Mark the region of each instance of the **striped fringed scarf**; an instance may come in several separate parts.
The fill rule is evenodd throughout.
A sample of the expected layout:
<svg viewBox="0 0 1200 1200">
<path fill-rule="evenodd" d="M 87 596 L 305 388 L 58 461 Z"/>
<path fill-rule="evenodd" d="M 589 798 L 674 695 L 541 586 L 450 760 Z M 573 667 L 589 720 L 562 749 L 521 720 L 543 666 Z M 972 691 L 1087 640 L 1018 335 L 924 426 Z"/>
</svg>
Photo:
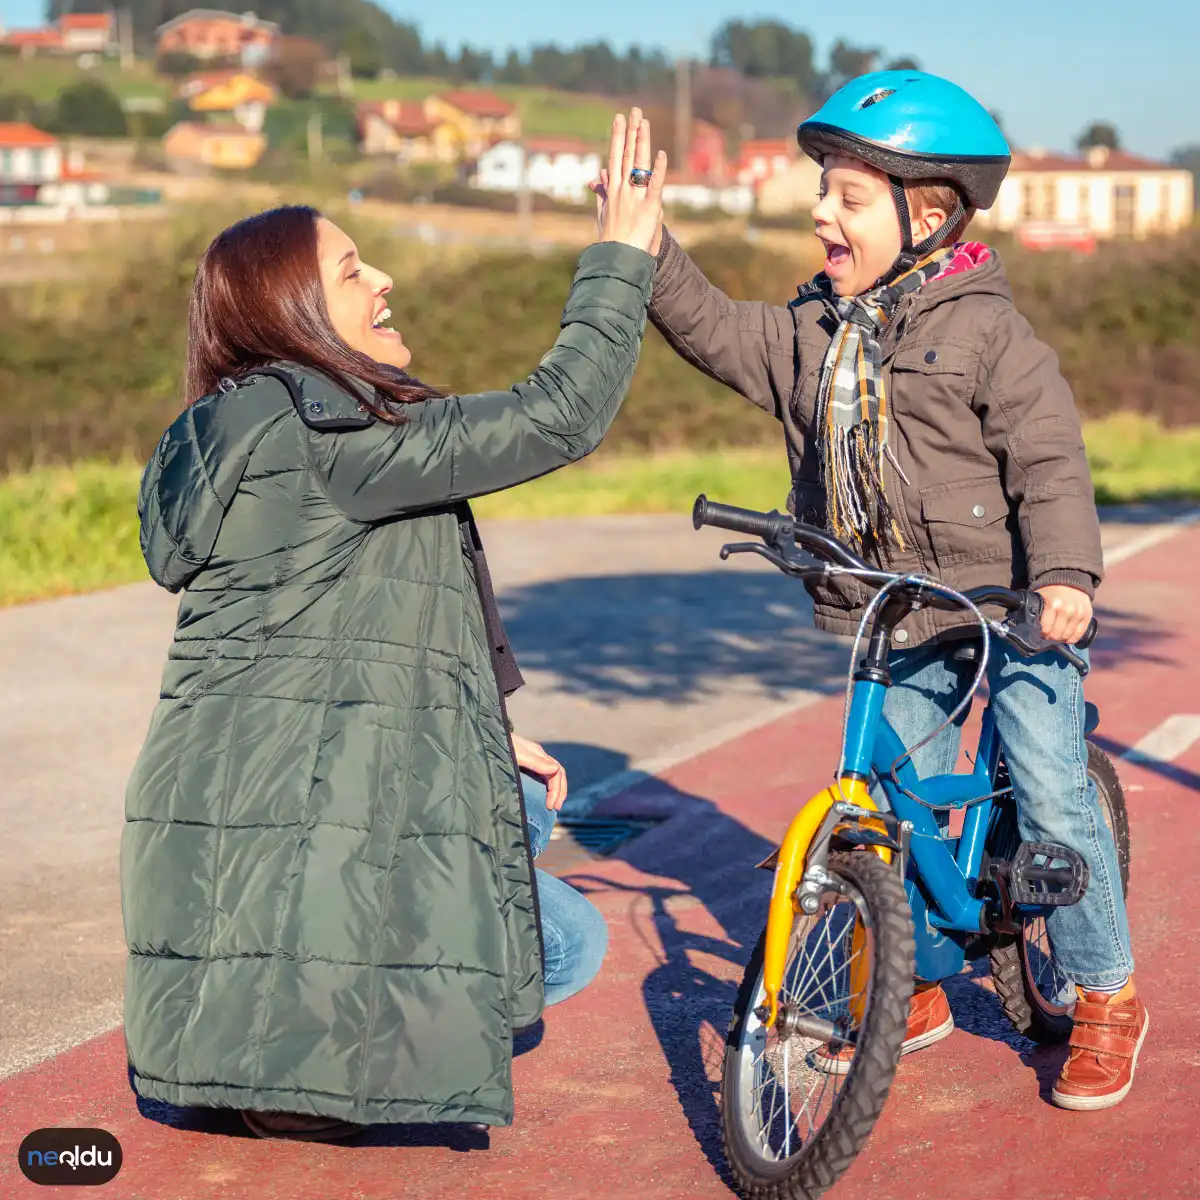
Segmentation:
<svg viewBox="0 0 1200 1200">
<path fill-rule="evenodd" d="M 890 322 L 902 297 L 915 291 L 942 272 L 954 255 L 951 247 L 931 255 L 893 283 L 853 297 L 836 298 L 823 272 L 801 290 L 801 298 L 818 294 L 840 321 L 820 373 L 817 404 L 818 450 L 826 498 L 829 530 L 861 552 L 875 551 L 888 559 L 888 537 L 902 550 L 905 542 L 887 494 L 884 477 L 884 458 L 889 458 L 903 478 L 888 442 L 888 407 L 878 338 Z"/>
</svg>

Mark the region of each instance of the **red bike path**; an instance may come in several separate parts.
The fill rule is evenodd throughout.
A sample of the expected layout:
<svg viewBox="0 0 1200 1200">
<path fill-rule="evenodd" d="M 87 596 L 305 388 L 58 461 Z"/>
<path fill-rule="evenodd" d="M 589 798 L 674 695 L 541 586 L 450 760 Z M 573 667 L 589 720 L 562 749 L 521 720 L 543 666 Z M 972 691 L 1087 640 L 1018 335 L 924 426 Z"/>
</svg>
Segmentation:
<svg viewBox="0 0 1200 1200">
<path fill-rule="evenodd" d="M 119 1177 L 95 1193 L 109 1200 L 330 1200 L 467 1195 L 481 1200 L 570 1197 L 688 1198 L 731 1195 L 722 1164 L 715 1102 L 722 1038 L 741 968 L 764 917 L 770 876 L 754 869 L 800 803 L 827 782 L 836 756 L 842 708 L 832 699 L 726 744 L 605 803 L 606 814 L 665 818 L 613 857 L 580 863 L 562 872 L 591 894 L 610 922 L 610 952 L 600 978 L 584 993 L 548 1012 L 541 1042 L 515 1059 L 516 1123 L 487 1133 L 394 1127 L 373 1130 L 355 1145 L 264 1142 L 245 1136 L 231 1116 L 139 1107 L 127 1083 L 122 1032 L 115 1030 L 0 1083 L 0 1198 L 58 1193 L 26 1182 L 16 1169 L 16 1148 L 25 1133 L 42 1126 L 103 1127 L 118 1136 L 125 1154 Z M 935 1200 L 971 1196 L 1065 1200 L 1200 1197 L 1200 1013 L 1196 1006 L 1200 745 L 1195 742 L 1170 763 L 1120 764 L 1132 818 L 1131 911 L 1138 978 L 1153 1020 L 1133 1091 L 1121 1107 L 1097 1114 L 1062 1113 L 1047 1098 L 1065 1051 L 1035 1047 L 1011 1032 L 991 992 L 985 964 L 972 966 L 949 985 L 958 1028 L 948 1040 L 902 1061 L 887 1108 L 862 1154 L 831 1195 L 840 1200 Z M 1196 596 L 1200 595 L 1200 529 L 1192 528 L 1114 568 L 1101 593 L 1102 635 L 1087 693 L 1101 707 L 1101 743 L 1118 756 L 1174 715 L 1200 712 L 1191 671 L 1200 654 Z"/>
</svg>

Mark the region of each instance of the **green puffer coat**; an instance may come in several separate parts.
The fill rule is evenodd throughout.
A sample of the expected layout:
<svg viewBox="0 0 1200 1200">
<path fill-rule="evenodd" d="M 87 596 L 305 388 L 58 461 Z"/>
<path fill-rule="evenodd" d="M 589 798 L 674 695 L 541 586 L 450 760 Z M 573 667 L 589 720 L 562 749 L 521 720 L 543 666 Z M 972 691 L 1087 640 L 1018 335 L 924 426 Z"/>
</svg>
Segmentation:
<svg viewBox="0 0 1200 1200">
<path fill-rule="evenodd" d="M 638 357 L 654 265 L 649 254 L 607 242 L 583 252 L 557 342 L 528 381 L 507 391 L 421 402 L 400 427 L 374 421 L 322 376 L 289 366 L 299 395 L 263 375 L 192 405 L 166 432 L 144 475 L 139 504 L 143 553 L 157 583 L 184 594 L 156 711 L 128 788 L 121 869 L 128 957 L 125 1008 L 127 1046 L 137 1093 L 174 1104 L 298 1112 L 361 1122 L 511 1122 L 511 1033 L 541 1016 L 543 995 L 536 899 L 516 775 L 482 609 L 463 501 L 526 481 L 583 457 L 599 445 L 626 393 Z"/>
</svg>

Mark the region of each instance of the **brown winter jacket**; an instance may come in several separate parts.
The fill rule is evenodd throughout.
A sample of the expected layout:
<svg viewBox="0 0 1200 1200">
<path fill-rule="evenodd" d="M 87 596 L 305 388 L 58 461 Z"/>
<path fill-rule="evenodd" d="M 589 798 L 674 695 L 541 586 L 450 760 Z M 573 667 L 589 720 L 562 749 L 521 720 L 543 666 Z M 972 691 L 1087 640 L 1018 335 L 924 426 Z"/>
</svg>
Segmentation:
<svg viewBox="0 0 1200 1200">
<path fill-rule="evenodd" d="M 1103 572 L 1098 519 L 1080 425 L 1069 386 L 1059 373 L 1056 357 L 1015 308 L 1003 268 L 993 251 L 990 260 L 966 272 L 949 275 L 904 298 L 881 342 L 891 414 L 889 441 L 908 483 L 887 463 L 886 482 L 907 548 L 895 551 L 888 569 L 930 573 L 961 589 L 996 583 L 1017 587 L 1067 584 L 1093 594 Z M 813 433 L 819 373 L 835 327 L 821 299 L 798 300 L 787 306 L 730 299 L 712 285 L 667 231 L 658 260 L 649 317 L 681 357 L 783 421 L 794 486 L 787 505 L 801 520 L 824 526 L 826 509 Z M 854 633 L 871 592 L 854 580 L 811 585 L 817 627 L 829 632 Z M 895 632 L 896 648 L 910 648 L 973 622 L 969 614 L 924 609 L 908 617 Z"/>
</svg>

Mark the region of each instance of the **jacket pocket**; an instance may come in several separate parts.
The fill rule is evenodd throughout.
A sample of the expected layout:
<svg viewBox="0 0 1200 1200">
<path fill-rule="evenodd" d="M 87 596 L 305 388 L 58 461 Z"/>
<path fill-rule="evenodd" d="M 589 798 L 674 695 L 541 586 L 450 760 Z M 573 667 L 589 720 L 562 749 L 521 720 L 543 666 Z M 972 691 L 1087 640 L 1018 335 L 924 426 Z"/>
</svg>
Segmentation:
<svg viewBox="0 0 1200 1200">
<path fill-rule="evenodd" d="M 921 490 L 922 516 L 938 566 L 943 569 L 961 564 L 1011 560 L 1013 552 L 1012 539 L 1007 522 L 1010 510 L 1008 500 L 998 479 L 993 476 L 930 486 Z"/>
<path fill-rule="evenodd" d="M 894 411 L 903 412 L 919 409 L 933 410 L 941 403 L 961 400 L 974 378 L 975 361 L 972 355 L 960 345 L 940 343 L 928 343 L 923 345 L 906 347 L 897 351 L 890 362 L 893 379 L 889 393 Z"/>
</svg>

